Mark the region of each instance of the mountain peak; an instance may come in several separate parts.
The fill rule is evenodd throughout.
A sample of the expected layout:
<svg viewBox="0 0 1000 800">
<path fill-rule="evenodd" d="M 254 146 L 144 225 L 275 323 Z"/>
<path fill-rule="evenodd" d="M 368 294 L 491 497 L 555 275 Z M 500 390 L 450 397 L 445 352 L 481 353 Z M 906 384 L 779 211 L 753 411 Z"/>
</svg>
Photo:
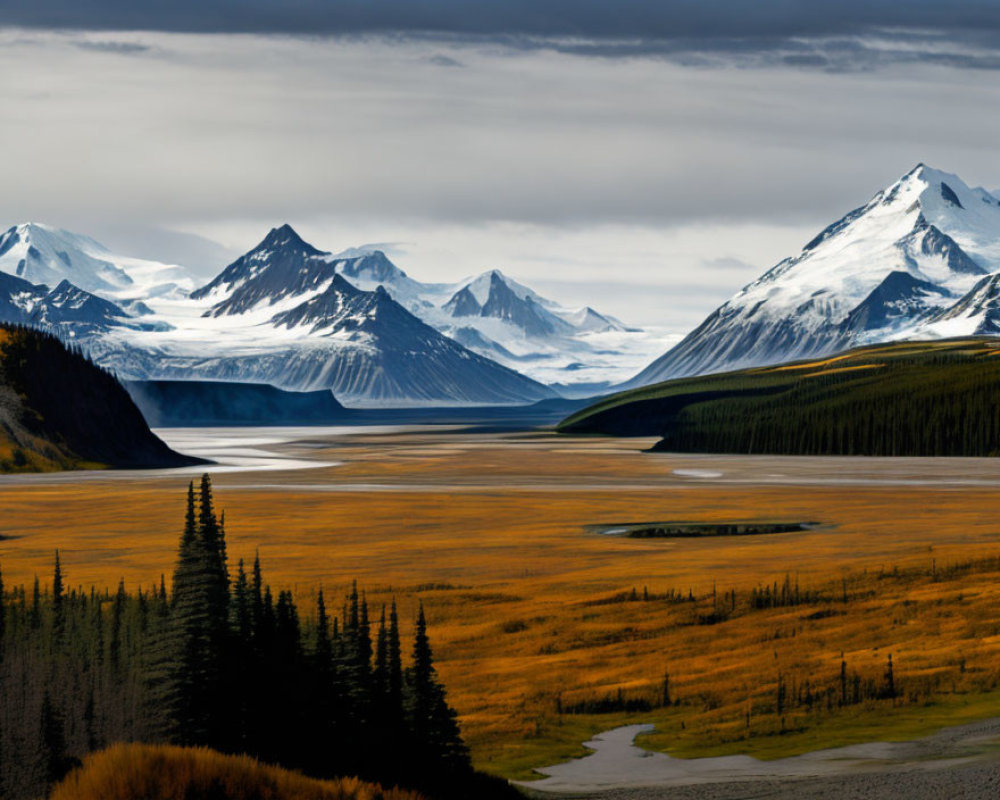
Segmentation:
<svg viewBox="0 0 1000 800">
<path fill-rule="evenodd" d="M 370 249 L 359 255 L 346 258 L 339 256 L 332 257 L 338 264 L 338 270 L 352 279 L 358 279 L 369 284 L 396 283 L 407 278 L 406 273 L 394 264 L 382 250 L 376 249 Z"/>
<path fill-rule="evenodd" d="M 311 254 L 317 254 L 322 252 L 303 240 L 290 224 L 286 223 L 271 229 L 256 249 L 276 250 L 290 247 L 304 250 Z"/>
<path fill-rule="evenodd" d="M 987 192 L 970 188 L 960 177 L 921 163 L 862 205 L 827 227 L 796 255 L 786 258 L 715 311 L 696 330 L 626 386 L 640 385 L 658 380 L 823 355 L 853 346 L 916 333 L 926 335 L 930 321 L 968 292 L 983 275 L 1000 270 L 1000 202 Z M 979 318 L 949 319 L 939 334 L 951 336 L 974 332 Z"/>
<path fill-rule="evenodd" d="M 35 284 L 55 285 L 65 278 L 89 292 L 114 292 L 131 289 L 134 282 L 128 273 L 114 261 L 114 257 L 101 245 L 91 238 L 39 223 L 28 222 L 13 226 L 0 236 L 0 270 L 23 278 Z"/>
</svg>

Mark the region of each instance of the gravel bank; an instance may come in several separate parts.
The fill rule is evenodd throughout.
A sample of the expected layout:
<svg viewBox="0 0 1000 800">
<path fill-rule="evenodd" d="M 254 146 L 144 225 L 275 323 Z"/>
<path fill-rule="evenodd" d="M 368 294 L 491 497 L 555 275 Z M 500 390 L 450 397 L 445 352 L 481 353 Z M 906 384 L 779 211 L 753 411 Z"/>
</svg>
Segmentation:
<svg viewBox="0 0 1000 800">
<path fill-rule="evenodd" d="M 744 756 L 684 760 L 641 750 L 631 740 L 649 726 L 629 726 L 605 732 L 586 745 L 595 751 L 588 757 L 539 770 L 549 777 L 526 786 L 529 796 L 551 800 L 579 797 L 591 800 L 749 800 L 759 798 L 799 800 L 842 800 L 897 797 L 901 800 L 963 800 L 967 798 L 1000 797 L 1000 718 L 947 729 L 919 740 L 898 743 L 878 742 L 820 751 L 773 761 L 760 761 Z"/>
</svg>

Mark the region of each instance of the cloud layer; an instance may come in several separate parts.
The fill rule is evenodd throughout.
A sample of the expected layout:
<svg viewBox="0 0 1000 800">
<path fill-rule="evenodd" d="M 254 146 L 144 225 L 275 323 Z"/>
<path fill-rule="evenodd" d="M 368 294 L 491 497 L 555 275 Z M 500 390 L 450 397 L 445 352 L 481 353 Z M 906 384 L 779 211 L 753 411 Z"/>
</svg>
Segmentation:
<svg viewBox="0 0 1000 800">
<path fill-rule="evenodd" d="M 130 242 L 167 242 L 152 227 L 197 233 L 232 249 L 247 249 L 272 225 L 289 220 L 330 250 L 374 240 L 414 243 L 401 263 L 420 276 L 447 279 L 495 265 L 527 280 L 658 287 L 656 297 L 637 288 L 607 310 L 637 321 L 694 322 L 716 302 L 809 239 L 810 235 L 922 160 L 988 186 L 1000 185 L 994 133 L 1000 126 L 1000 86 L 989 70 L 959 70 L 943 63 L 885 62 L 880 69 L 840 71 L 754 61 L 752 70 L 732 61 L 685 63 L 659 57 L 595 58 L 554 47 L 522 47 L 450 37 L 310 37 L 0 30 L 0 103 L 4 104 L 4 192 L 0 194 L 0 219 L 9 224 L 31 218 Z"/>
<path fill-rule="evenodd" d="M 191 32 L 234 32 L 323 34 L 430 31 L 486 35 L 570 36 L 607 39 L 752 38 L 756 39 L 853 34 L 874 27 L 919 28 L 943 31 L 968 30 L 1000 30 L 1000 8 L 991 0 L 906 0 L 840 0 L 828 3 L 811 0 L 645 0 L 478 0 L 229 0 L 183 0 L 143 2 L 111 0 L 83 3 L 73 0 L 7 0 L 0 9 L 0 24 L 42 27 L 70 27 L 94 29 L 136 29 Z"/>
</svg>

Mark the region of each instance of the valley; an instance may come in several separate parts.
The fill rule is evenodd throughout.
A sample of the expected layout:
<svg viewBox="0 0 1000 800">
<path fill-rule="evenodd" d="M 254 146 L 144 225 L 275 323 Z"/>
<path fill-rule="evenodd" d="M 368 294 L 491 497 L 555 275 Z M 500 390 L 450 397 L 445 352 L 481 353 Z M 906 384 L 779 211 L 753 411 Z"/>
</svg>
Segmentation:
<svg viewBox="0 0 1000 800">
<path fill-rule="evenodd" d="M 506 777 L 531 778 L 531 770 L 583 754 L 582 743 L 598 732 L 626 723 L 651 722 L 658 728 L 641 745 L 683 756 L 741 753 L 770 757 L 877 739 L 922 736 L 944 726 L 995 716 L 1000 644 L 993 611 L 1000 600 L 1000 463 L 993 459 L 897 459 L 645 454 L 656 438 L 628 439 L 420 426 L 388 429 L 259 429 L 159 431 L 175 449 L 206 455 L 251 450 L 279 460 L 253 470 L 221 468 L 213 474 L 219 507 L 225 509 L 230 559 L 251 558 L 258 547 L 276 587 L 292 590 L 307 615 L 316 588 L 339 597 L 357 577 L 375 605 L 396 598 L 407 621 L 424 602 L 441 673 L 477 766 Z M 171 565 L 184 510 L 177 497 L 191 476 L 171 471 L 81 472 L 0 477 L 0 558 L 8 587 L 48 575 L 56 547 L 74 585 L 149 585 L 159 580 L 150 565 Z M 822 520 L 818 528 L 760 536 L 710 536 L 669 539 L 601 535 L 588 526 L 611 526 L 626 519 L 715 523 Z M 891 653 L 898 693 L 882 695 L 886 660 Z M 842 662 L 859 695 L 840 705 Z M 646 710 L 616 711 L 616 697 L 643 702 Z M 669 675 L 671 705 L 661 705 L 664 675 Z"/>
</svg>

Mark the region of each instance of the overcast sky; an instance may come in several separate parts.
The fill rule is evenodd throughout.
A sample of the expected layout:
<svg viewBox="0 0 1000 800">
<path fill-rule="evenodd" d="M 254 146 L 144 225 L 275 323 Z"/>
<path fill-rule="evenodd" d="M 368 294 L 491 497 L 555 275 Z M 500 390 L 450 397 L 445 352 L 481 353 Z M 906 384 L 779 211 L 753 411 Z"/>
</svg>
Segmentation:
<svg viewBox="0 0 1000 800">
<path fill-rule="evenodd" d="M 41 221 L 88 233 L 132 254 L 182 261 L 208 275 L 286 220 L 324 250 L 379 242 L 405 270 L 422 280 L 450 280 L 497 267 L 568 305 L 588 303 L 632 322 L 686 330 L 748 281 L 920 161 L 960 175 L 969 184 L 1000 188 L 1000 3 L 805 3 L 788 0 L 748 3 L 539 1 L 533 2 L 295 2 L 49 3 L 4 1 L 0 10 L 0 141 L 3 153 L 0 223 Z"/>
</svg>

